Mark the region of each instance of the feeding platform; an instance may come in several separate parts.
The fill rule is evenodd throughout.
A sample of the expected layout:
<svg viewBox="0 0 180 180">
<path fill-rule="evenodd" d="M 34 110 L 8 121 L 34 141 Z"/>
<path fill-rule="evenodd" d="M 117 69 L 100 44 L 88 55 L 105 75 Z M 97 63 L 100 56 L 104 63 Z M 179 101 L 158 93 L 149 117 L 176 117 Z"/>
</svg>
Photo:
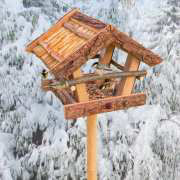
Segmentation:
<svg viewBox="0 0 180 180">
<path fill-rule="evenodd" d="M 71 119 L 105 112 L 109 112 L 136 106 L 144 105 L 146 100 L 146 95 L 143 93 L 133 94 L 134 81 L 147 73 L 143 71 L 138 71 L 141 62 L 145 63 L 150 66 L 154 66 L 162 62 L 161 58 L 148 49 L 147 49 L 124 33 L 121 32 L 111 25 L 102 22 L 86 15 L 75 9 L 74 9 L 62 17 L 55 25 L 53 25 L 49 30 L 33 41 L 27 46 L 26 50 L 33 53 L 42 60 L 47 67 L 50 73 L 54 75 L 55 79 L 51 80 L 47 79 L 42 81 L 42 88 L 46 91 L 50 90 L 61 100 L 64 105 L 65 119 Z M 94 58 L 99 58 L 99 64 L 105 67 L 112 65 L 116 66 L 119 72 L 105 73 L 107 68 L 101 68 L 101 73 L 97 72 L 89 74 L 84 74 L 80 72 L 80 67 L 85 64 L 88 60 Z M 128 53 L 127 59 L 124 65 L 117 64 L 117 62 L 112 58 L 115 47 Z M 108 84 L 108 86 L 103 89 L 99 87 Z M 87 98 L 81 99 L 82 96 Z"/>
</svg>

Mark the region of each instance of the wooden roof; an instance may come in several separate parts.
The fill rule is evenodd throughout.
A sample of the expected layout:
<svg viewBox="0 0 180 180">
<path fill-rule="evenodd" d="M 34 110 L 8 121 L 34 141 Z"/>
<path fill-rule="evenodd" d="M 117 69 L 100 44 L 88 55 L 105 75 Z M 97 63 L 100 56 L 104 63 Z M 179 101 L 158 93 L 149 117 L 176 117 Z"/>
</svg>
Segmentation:
<svg viewBox="0 0 180 180">
<path fill-rule="evenodd" d="M 78 9 L 74 9 L 65 15 L 53 26 L 49 30 L 33 41 L 27 46 L 26 50 L 33 53 L 43 61 L 50 71 L 54 74 L 57 79 L 62 77 L 66 77 L 70 75 L 77 69 L 85 63 L 89 59 L 95 56 L 99 51 L 113 43 L 117 47 L 131 54 L 148 65 L 153 66 L 161 62 L 161 58 L 155 54 L 151 51 L 145 48 L 140 44 L 128 36 L 124 33 L 120 32 L 114 27 L 110 25 L 104 23 L 81 13 Z"/>
</svg>

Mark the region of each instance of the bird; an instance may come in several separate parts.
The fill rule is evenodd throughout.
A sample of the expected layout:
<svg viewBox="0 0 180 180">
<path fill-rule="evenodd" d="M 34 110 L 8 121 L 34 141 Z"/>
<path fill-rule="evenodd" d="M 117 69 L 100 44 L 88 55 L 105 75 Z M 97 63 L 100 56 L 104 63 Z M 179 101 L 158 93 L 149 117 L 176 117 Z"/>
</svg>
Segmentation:
<svg viewBox="0 0 180 180">
<path fill-rule="evenodd" d="M 48 70 L 47 72 L 44 68 L 41 73 L 41 75 L 43 79 L 47 79 L 48 75 Z"/>
<path fill-rule="evenodd" d="M 98 63 L 100 62 L 96 62 L 92 64 L 92 67 L 95 68 L 95 74 L 102 76 L 108 72 L 112 72 L 112 69 L 107 66 L 109 65 Z M 109 88 L 110 88 L 110 84 L 111 84 L 109 79 L 107 79 L 102 83 L 104 84 L 102 84 L 98 87 L 102 90 Z"/>
<path fill-rule="evenodd" d="M 98 63 L 100 62 L 96 62 L 92 64 L 92 67 L 96 69 L 95 72 L 97 74 L 102 75 L 107 72 L 112 72 L 112 69 L 107 66 L 109 65 Z"/>
</svg>

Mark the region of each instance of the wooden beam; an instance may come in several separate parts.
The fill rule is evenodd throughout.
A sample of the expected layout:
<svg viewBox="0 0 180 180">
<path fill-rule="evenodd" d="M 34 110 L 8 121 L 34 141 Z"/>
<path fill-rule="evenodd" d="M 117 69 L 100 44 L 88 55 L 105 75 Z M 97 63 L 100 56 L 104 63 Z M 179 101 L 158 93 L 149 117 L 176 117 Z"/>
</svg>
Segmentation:
<svg viewBox="0 0 180 180">
<path fill-rule="evenodd" d="M 136 78 L 137 77 L 123 77 L 120 82 L 120 83 L 116 85 L 115 92 L 116 95 L 130 95 L 132 92 Z M 140 63 L 140 61 L 136 58 L 131 55 L 128 55 L 127 59 L 125 64 L 124 71 L 137 71 L 139 67 Z"/>
<path fill-rule="evenodd" d="M 124 66 L 120 64 L 119 65 L 116 61 L 115 62 L 112 58 L 111 63 L 113 65 L 118 69 L 122 71 L 124 71 Z M 140 76 L 136 76 L 136 79 L 141 80 L 142 80 L 142 77 L 144 80 L 144 77 Z"/>
<path fill-rule="evenodd" d="M 102 80 L 109 79 L 129 77 L 137 77 L 146 76 L 147 72 L 148 71 L 127 71 L 123 72 L 117 72 L 107 73 L 100 75 L 94 75 L 96 74 L 92 75 L 92 74 L 80 77 L 81 78 L 76 78 L 72 80 L 67 80 L 66 82 L 67 86 L 72 86 L 77 84 L 88 83 L 89 81 Z M 50 85 L 58 86 L 58 81 L 57 83 L 51 84 Z"/>
<path fill-rule="evenodd" d="M 56 89 L 49 87 L 49 83 L 50 84 L 54 82 L 54 80 L 42 80 L 41 85 L 42 90 L 47 91 L 51 91 L 55 94 L 57 98 L 61 100 L 62 104 L 72 104 L 77 102 L 75 100 L 68 91 L 64 89 Z"/>
<path fill-rule="evenodd" d="M 70 119 L 75 118 L 87 116 L 99 113 L 116 111 L 119 110 L 137 106 L 144 105 L 146 100 L 146 95 L 144 94 L 131 94 L 133 95 L 123 96 L 111 97 L 103 99 L 94 100 L 78 103 L 66 105 L 64 106 L 65 114 L 66 119 Z"/>
<path fill-rule="evenodd" d="M 115 46 L 116 45 L 112 44 L 110 45 L 105 49 L 105 53 L 100 57 L 100 64 L 106 64 L 104 65 L 110 64 L 110 63 L 112 59 L 113 54 L 115 47 Z"/>
<path fill-rule="evenodd" d="M 102 29 L 106 27 L 107 25 L 104 23 L 89 16 L 83 14 L 79 12 L 77 12 L 71 17 L 77 20 L 82 22 L 87 25 L 97 29 Z"/>
<path fill-rule="evenodd" d="M 64 57 L 60 56 L 61 55 L 53 51 L 54 50 L 50 48 L 47 46 L 49 45 L 43 42 L 40 42 L 39 45 L 46 50 L 47 53 L 53 58 L 54 58 L 54 60 L 59 62 L 60 64 L 64 59 Z"/>
<path fill-rule="evenodd" d="M 111 30 L 113 37 L 114 35 L 114 40 L 116 44 L 117 47 L 136 57 L 138 59 L 142 61 L 150 66 L 153 66 L 158 64 L 162 62 L 162 61 L 161 57 L 157 55 L 148 49 L 143 47 L 141 44 L 131 38 L 126 34 L 122 32 L 120 32 L 114 27 L 112 27 Z"/>
<path fill-rule="evenodd" d="M 110 64 L 114 65 L 115 67 L 122 71 L 124 71 L 124 66 L 120 64 L 119 64 L 112 58 L 110 62 Z M 92 56 L 92 59 L 100 58 L 100 54 L 96 54 L 93 58 Z"/>
<path fill-rule="evenodd" d="M 32 52 L 33 48 L 35 48 L 38 44 L 40 42 L 44 40 L 48 37 L 52 35 L 54 33 L 59 30 L 59 29 L 64 23 L 70 19 L 70 17 L 74 15 L 74 13 L 78 12 L 80 10 L 76 9 L 71 10 L 69 13 L 66 14 L 61 18 L 60 19 L 57 23 L 46 32 L 41 35 L 41 36 L 37 38 L 29 44 L 27 45 L 26 50 L 26 51 L 31 52 Z"/>
<path fill-rule="evenodd" d="M 108 46 L 105 50 L 105 51 L 100 58 L 99 63 L 105 65 L 109 65 L 112 59 L 113 53 L 115 48 L 114 44 L 112 44 Z M 104 80 L 100 80 L 96 81 L 97 85 L 100 86 L 104 83 Z"/>
<path fill-rule="evenodd" d="M 111 63 L 113 65 L 118 69 L 122 71 L 124 71 L 124 66 L 120 64 L 119 64 L 114 60 L 112 58 Z M 100 57 L 100 55 L 98 54 L 91 59 L 101 58 Z M 139 76 L 135 77 L 139 80 L 141 80 L 143 79 Z M 143 78 L 144 78 L 144 77 L 143 76 Z"/>
<path fill-rule="evenodd" d="M 91 37 L 93 37 L 88 34 L 78 30 L 76 27 L 69 23 L 64 23 L 64 27 L 78 36 L 87 40 L 91 38 Z"/>
<path fill-rule="evenodd" d="M 86 85 L 84 84 L 78 84 L 76 85 L 76 89 L 77 93 L 76 91 L 78 100 L 80 102 L 88 101 L 89 100 L 89 96 L 87 92 Z M 73 76 L 74 78 L 78 78 L 82 77 L 81 70 L 79 69 L 77 70 L 73 73 Z"/>
<path fill-rule="evenodd" d="M 99 75 L 93 74 L 88 75 L 88 74 L 84 76 L 70 80 L 61 80 L 53 83 L 49 83 L 47 86 L 50 88 L 59 89 L 65 89 L 75 85 L 80 84 L 86 83 L 98 80 L 98 81 L 102 81 L 107 79 L 111 79 L 127 77 L 133 76 L 137 77 L 146 76 L 147 72 L 145 71 L 128 71 L 124 72 L 117 72 L 107 73 Z M 46 88 L 45 86 L 44 88 Z"/>
<path fill-rule="evenodd" d="M 124 71 L 124 66 L 120 64 L 119 65 L 116 61 L 115 62 L 112 58 L 111 63 L 113 65 L 118 69 L 122 71 Z"/>
<path fill-rule="evenodd" d="M 97 159 L 96 155 L 97 151 L 97 134 L 96 119 L 97 115 L 95 114 L 87 117 L 87 179 L 90 180 L 96 180 L 97 178 Z M 84 102 L 84 103 L 88 102 L 89 99 L 85 84 L 77 84 L 76 87 L 77 94 L 79 101 L 80 102 Z M 80 68 L 73 73 L 74 78 L 78 78 L 82 76 L 81 73 Z M 64 106 L 64 110 L 66 110 L 65 108 Z"/>
<path fill-rule="evenodd" d="M 73 103 L 76 103 L 75 99 L 70 94 L 67 90 L 64 89 L 64 90 L 61 90 L 60 92 L 59 90 L 54 90 L 57 91 L 58 95 L 59 93 L 62 93 L 65 97 L 66 98 L 67 104 L 73 104 Z M 59 91 L 59 92 L 58 91 Z"/>
<path fill-rule="evenodd" d="M 112 58 L 110 62 L 110 64 L 114 65 L 116 68 L 122 71 L 124 71 L 124 66 L 120 64 L 119 64 Z M 100 54 L 96 54 L 93 58 L 92 56 L 92 59 L 100 58 Z"/>
<path fill-rule="evenodd" d="M 82 26 L 86 28 L 87 29 L 92 32 L 97 33 L 99 30 L 91 26 L 89 26 L 80 21 L 77 20 L 73 18 L 71 18 L 70 21 L 71 21 L 76 24 L 77 24 L 82 27 Z"/>
</svg>

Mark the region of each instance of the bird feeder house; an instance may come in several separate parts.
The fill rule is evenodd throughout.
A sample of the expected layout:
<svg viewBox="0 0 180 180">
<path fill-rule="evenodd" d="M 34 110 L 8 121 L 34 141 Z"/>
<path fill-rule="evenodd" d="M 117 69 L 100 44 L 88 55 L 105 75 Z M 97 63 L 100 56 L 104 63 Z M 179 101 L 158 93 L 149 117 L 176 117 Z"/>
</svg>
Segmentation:
<svg viewBox="0 0 180 180">
<path fill-rule="evenodd" d="M 29 44 L 26 50 L 35 54 L 39 58 L 40 58 L 47 67 L 49 72 L 54 75 L 54 79 L 48 79 L 42 80 L 42 88 L 46 91 L 50 90 L 59 98 L 64 105 L 65 119 L 74 119 L 95 114 L 125 109 L 136 106 L 144 105 L 146 100 L 146 95 L 143 93 L 133 93 L 134 82 L 141 77 L 146 75 L 146 71 L 139 71 L 139 66 L 141 62 L 145 63 L 150 66 L 154 66 L 161 63 L 161 58 L 148 49 L 147 49 L 124 33 L 121 32 L 111 25 L 107 24 L 81 13 L 78 9 L 74 9 L 65 15 L 54 25 L 46 32 Z M 98 62 L 101 66 L 102 72 L 98 73 L 83 74 L 80 69 L 87 61 L 94 58 L 98 58 Z M 112 57 L 115 48 L 125 51 L 128 55 L 125 64 L 123 65 L 118 64 Z M 111 65 L 115 66 L 119 70 L 115 72 L 105 73 L 105 69 Z M 105 84 L 110 84 L 107 88 L 101 88 Z"/>
</svg>

